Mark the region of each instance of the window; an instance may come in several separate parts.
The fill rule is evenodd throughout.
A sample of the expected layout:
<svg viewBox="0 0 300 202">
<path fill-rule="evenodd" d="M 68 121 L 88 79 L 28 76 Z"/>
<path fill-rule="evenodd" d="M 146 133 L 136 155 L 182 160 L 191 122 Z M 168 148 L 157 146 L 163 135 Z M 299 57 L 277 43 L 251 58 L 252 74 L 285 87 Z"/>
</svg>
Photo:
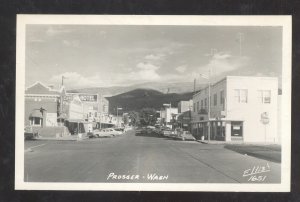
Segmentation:
<svg viewBox="0 0 300 202">
<path fill-rule="evenodd" d="M 33 117 L 32 121 L 32 125 L 41 125 L 41 118 L 37 117 Z"/>
<path fill-rule="evenodd" d="M 205 98 L 205 103 L 204 104 L 206 109 L 207 107 L 207 98 Z"/>
<path fill-rule="evenodd" d="M 258 91 L 259 93 L 259 99 L 261 103 L 263 103 L 270 104 L 271 102 L 271 91 L 269 90 L 260 90 Z"/>
<path fill-rule="evenodd" d="M 214 106 L 218 105 L 217 104 L 217 94 L 214 94 Z"/>
<path fill-rule="evenodd" d="M 89 111 L 89 117 L 93 116 L 92 115 L 91 111 L 90 113 Z"/>
<path fill-rule="evenodd" d="M 97 113 L 96 111 L 94 117 L 97 117 Z"/>
<path fill-rule="evenodd" d="M 197 103 L 193 103 L 193 110 L 195 113 L 196 104 Z"/>
<path fill-rule="evenodd" d="M 247 95 L 248 93 L 246 89 L 238 89 L 234 90 L 234 96 L 237 103 L 247 103 Z"/>
<path fill-rule="evenodd" d="M 201 100 L 201 109 L 203 109 L 203 100 Z"/>
<path fill-rule="evenodd" d="M 197 103 L 197 113 L 199 110 L 199 100 Z"/>
<path fill-rule="evenodd" d="M 224 92 L 223 89 L 220 93 L 220 104 L 224 104 Z"/>
</svg>

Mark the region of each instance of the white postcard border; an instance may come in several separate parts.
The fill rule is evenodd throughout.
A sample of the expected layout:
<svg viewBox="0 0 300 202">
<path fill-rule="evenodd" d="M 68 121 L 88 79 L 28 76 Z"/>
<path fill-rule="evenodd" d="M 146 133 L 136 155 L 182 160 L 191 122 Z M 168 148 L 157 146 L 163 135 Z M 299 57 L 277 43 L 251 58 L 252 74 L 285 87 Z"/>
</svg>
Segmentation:
<svg viewBox="0 0 300 202">
<path fill-rule="evenodd" d="M 94 191 L 98 190 L 119 191 L 219 191 L 223 192 L 227 191 L 240 192 L 290 192 L 291 160 L 291 55 L 291 23 L 292 19 L 291 16 L 195 16 L 155 16 L 141 15 L 137 16 L 133 15 L 17 15 L 17 37 L 16 80 L 16 87 L 15 140 L 15 189 L 20 190 L 89 190 Z M 281 184 L 256 184 L 208 183 L 54 183 L 44 182 L 40 183 L 24 182 L 24 103 L 25 81 L 25 33 L 27 24 L 41 24 L 104 25 L 174 25 L 185 26 L 189 25 L 210 26 L 282 26 L 283 31 L 282 50 L 282 120 L 282 130 L 285 136 L 281 138 L 282 148 L 281 177 Z"/>
</svg>

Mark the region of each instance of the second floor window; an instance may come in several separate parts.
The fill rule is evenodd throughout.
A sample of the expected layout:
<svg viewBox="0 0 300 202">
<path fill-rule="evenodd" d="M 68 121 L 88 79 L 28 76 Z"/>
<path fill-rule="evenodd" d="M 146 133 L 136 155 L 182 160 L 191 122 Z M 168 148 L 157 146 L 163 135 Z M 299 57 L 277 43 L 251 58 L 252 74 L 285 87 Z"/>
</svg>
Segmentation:
<svg viewBox="0 0 300 202">
<path fill-rule="evenodd" d="M 270 104 L 271 102 L 271 91 L 269 90 L 260 90 L 258 91 L 259 95 L 259 99 L 261 103 Z"/>
<path fill-rule="evenodd" d="M 213 103 L 214 101 L 214 106 L 218 105 L 217 104 L 217 94 L 214 94 L 214 98 Z"/>
<path fill-rule="evenodd" d="M 201 100 L 201 109 L 203 109 L 203 100 Z"/>
<path fill-rule="evenodd" d="M 197 113 L 199 110 L 199 102 L 197 102 Z"/>
<path fill-rule="evenodd" d="M 239 103 L 247 103 L 248 101 L 248 97 L 247 99 L 248 95 L 248 91 L 245 89 L 235 89 L 234 92 L 234 97 L 236 102 Z"/>
<path fill-rule="evenodd" d="M 223 89 L 220 93 L 220 103 L 223 104 L 224 104 L 224 93 Z"/>
</svg>

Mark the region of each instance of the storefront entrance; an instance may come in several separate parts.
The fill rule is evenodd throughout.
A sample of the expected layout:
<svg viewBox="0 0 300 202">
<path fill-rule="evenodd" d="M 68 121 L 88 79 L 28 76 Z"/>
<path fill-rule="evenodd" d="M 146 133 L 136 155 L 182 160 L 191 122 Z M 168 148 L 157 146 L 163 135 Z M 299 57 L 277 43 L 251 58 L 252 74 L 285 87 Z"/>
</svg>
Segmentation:
<svg viewBox="0 0 300 202">
<path fill-rule="evenodd" d="M 232 141 L 237 140 L 242 140 L 243 138 L 243 122 L 241 121 L 232 121 L 231 124 L 231 139 Z"/>
</svg>

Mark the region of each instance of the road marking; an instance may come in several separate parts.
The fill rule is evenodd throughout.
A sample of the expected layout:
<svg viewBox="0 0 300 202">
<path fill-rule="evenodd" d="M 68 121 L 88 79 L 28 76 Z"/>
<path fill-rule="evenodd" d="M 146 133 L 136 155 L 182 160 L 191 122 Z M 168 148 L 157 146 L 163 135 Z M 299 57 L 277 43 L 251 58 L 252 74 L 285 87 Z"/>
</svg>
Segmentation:
<svg viewBox="0 0 300 202">
<path fill-rule="evenodd" d="M 25 150 L 25 152 L 32 151 L 33 147 L 34 148 L 40 147 L 45 145 L 47 144 L 39 144 L 41 145 L 37 145 L 29 148 Z"/>
</svg>

